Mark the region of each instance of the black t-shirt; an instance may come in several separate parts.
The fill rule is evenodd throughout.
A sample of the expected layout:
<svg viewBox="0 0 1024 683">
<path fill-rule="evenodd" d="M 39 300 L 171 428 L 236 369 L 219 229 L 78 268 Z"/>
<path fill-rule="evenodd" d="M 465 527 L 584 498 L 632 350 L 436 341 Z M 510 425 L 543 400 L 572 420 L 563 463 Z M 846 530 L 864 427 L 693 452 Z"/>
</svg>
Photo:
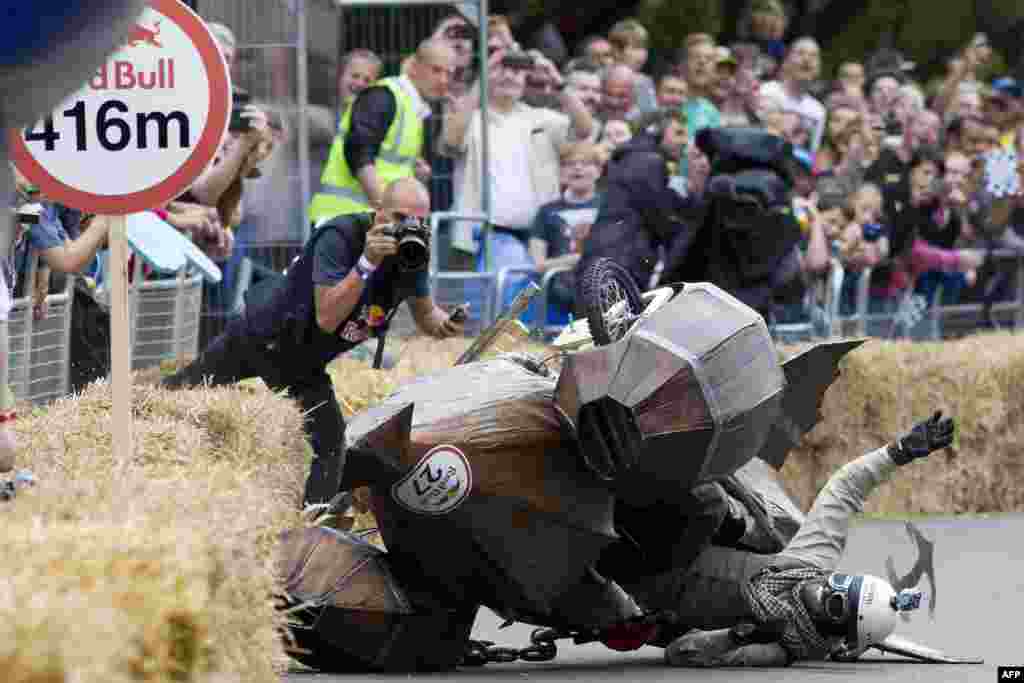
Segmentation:
<svg viewBox="0 0 1024 683">
<path fill-rule="evenodd" d="M 396 258 L 388 258 L 371 275 L 364 287 L 361 298 L 351 314 L 341 324 L 335 334 L 345 343 L 342 352 L 366 340 L 381 326 L 391 311 L 407 298 L 429 297 L 429 283 L 427 269 L 407 273 L 400 269 Z M 361 229 L 349 229 L 348 238 L 343 237 L 339 229 L 327 229 L 315 244 L 312 263 L 312 285 L 332 286 L 344 279 L 354 267 L 362 253 L 365 242 L 365 232 Z"/>
<path fill-rule="evenodd" d="M 897 214 L 903 211 L 909 203 L 910 196 L 909 177 L 909 163 L 904 163 L 893 149 L 886 148 L 880 154 L 877 160 L 869 166 L 865 173 L 865 180 L 875 184 L 881 189 L 883 196 L 886 221 L 892 222 Z"/>
<path fill-rule="evenodd" d="M 959 213 L 950 210 L 948 218 L 943 225 L 939 225 L 936 214 L 938 210 L 932 209 L 925 214 L 919 227 L 919 236 L 931 245 L 951 250 L 961 235 L 962 222 Z"/>
<path fill-rule="evenodd" d="M 397 103 L 395 96 L 386 86 L 372 86 L 359 94 L 353 103 L 349 131 L 344 140 L 343 152 L 349 168 L 353 174 L 357 174 L 360 169 L 367 165 L 373 164 L 377 157 L 381 146 L 396 115 Z"/>
</svg>

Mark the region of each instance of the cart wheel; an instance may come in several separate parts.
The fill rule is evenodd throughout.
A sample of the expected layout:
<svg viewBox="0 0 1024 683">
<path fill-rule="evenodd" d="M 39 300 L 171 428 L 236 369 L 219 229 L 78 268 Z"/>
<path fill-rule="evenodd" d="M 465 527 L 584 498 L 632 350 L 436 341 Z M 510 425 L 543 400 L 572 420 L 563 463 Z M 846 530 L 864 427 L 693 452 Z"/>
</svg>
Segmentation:
<svg viewBox="0 0 1024 683">
<path fill-rule="evenodd" d="M 640 290 L 630 273 L 623 267 L 610 259 L 601 257 L 595 260 L 584 269 L 581 280 L 579 293 L 582 311 L 586 314 L 591 335 L 595 345 L 600 346 L 610 344 L 622 338 L 630 328 L 644 308 Z"/>
</svg>

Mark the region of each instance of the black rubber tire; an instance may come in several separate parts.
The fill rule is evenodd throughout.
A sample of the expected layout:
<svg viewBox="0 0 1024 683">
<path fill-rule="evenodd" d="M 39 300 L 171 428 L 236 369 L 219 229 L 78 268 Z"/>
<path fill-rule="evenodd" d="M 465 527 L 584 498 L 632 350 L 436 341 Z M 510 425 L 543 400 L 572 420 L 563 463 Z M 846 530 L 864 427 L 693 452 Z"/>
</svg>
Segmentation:
<svg viewBox="0 0 1024 683">
<path fill-rule="evenodd" d="M 601 295 L 602 290 L 611 285 L 617 286 L 628 301 L 632 314 L 639 314 L 643 308 L 641 292 L 629 271 L 609 258 L 600 257 L 585 267 L 582 274 L 579 287 L 580 308 L 587 318 L 591 335 L 596 346 L 607 345 L 617 341 L 623 336 L 625 330 L 615 330 L 608 327 Z"/>
</svg>

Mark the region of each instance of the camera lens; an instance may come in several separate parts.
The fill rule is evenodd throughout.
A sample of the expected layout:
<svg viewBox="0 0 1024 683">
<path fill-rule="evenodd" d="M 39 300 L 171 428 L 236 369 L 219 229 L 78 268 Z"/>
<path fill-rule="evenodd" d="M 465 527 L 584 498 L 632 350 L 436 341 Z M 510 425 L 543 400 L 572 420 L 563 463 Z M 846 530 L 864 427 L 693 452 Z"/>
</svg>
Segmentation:
<svg viewBox="0 0 1024 683">
<path fill-rule="evenodd" d="M 426 241 L 416 235 L 406 235 L 399 241 L 398 250 L 399 265 L 403 270 L 410 271 L 420 270 L 425 267 L 429 259 L 429 250 Z"/>
</svg>

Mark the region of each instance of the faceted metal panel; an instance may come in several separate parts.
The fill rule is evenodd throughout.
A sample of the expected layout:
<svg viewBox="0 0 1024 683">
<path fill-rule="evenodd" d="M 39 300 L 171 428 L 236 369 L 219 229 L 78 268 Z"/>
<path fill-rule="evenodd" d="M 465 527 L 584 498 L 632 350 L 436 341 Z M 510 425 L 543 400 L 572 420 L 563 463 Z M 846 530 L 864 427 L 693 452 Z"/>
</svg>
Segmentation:
<svg viewBox="0 0 1024 683">
<path fill-rule="evenodd" d="M 766 328 L 751 327 L 740 331 L 712 352 L 701 358 L 700 368 L 705 382 L 714 391 L 713 399 L 719 421 L 729 420 L 761 404 L 771 396 L 782 392 L 785 385 L 785 378 L 778 361 L 777 352 Z"/>
<path fill-rule="evenodd" d="M 757 313 L 717 287 L 706 282 L 692 285 L 688 284 L 684 290 L 638 326 L 636 332 L 654 334 L 686 349 L 690 354 L 701 357 L 720 345 L 742 328 L 753 325 L 764 325 L 763 319 Z"/>
<path fill-rule="evenodd" d="M 676 350 L 640 334 L 632 334 L 627 339 L 627 347 L 617 373 L 609 388 L 609 395 L 624 405 L 631 407 L 650 396 L 654 391 L 685 368 L 690 368 L 687 359 Z"/>
<path fill-rule="evenodd" d="M 698 480 L 705 467 L 714 433 L 711 429 L 663 435 L 647 438 L 643 443 L 637 466 L 618 477 L 615 487 L 617 497 L 633 506 L 642 507 L 678 500 L 681 494 L 689 490 Z"/>
<path fill-rule="evenodd" d="M 692 369 L 687 364 L 653 393 L 633 406 L 636 421 L 642 434 L 646 437 L 682 432 L 699 431 L 711 431 L 715 428 L 714 420 L 699 383 Z"/>
<path fill-rule="evenodd" d="M 611 382 L 618 372 L 623 357 L 628 350 L 630 341 L 628 337 L 620 342 L 606 346 L 597 347 L 571 354 L 566 359 L 559 377 L 555 392 L 556 403 L 574 426 L 578 418 L 580 408 L 585 404 L 608 395 Z"/>
<path fill-rule="evenodd" d="M 714 451 L 706 460 L 697 478 L 702 480 L 731 474 L 755 457 L 765 443 L 769 431 L 779 416 L 783 393 L 779 391 L 757 406 L 736 415 L 723 424 L 714 447 Z"/>
</svg>

